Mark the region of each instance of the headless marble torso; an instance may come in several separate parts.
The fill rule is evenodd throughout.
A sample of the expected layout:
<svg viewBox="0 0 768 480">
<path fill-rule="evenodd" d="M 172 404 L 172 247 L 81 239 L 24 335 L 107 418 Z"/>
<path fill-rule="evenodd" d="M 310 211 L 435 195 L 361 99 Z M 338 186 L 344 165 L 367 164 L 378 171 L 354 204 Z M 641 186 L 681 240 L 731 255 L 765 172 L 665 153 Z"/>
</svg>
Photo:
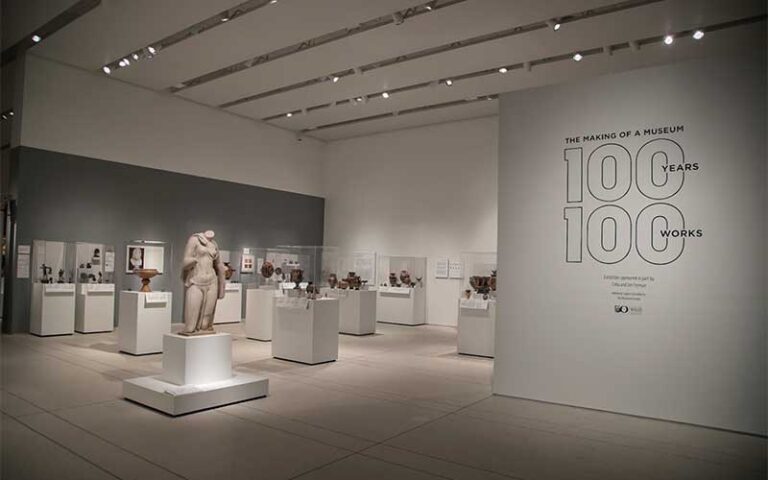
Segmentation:
<svg viewBox="0 0 768 480">
<path fill-rule="evenodd" d="M 186 289 L 185 293 L 184 316 L 184 328 L 182 334 L 190 335 L 214 333 L 213 328 L 213 322 L 217 300 L 224 297 L 225 270 L 220 261 L 218 247 L 214 239 L 214 232 L 208 230 L 204 233 L 197 233 L 190 236 L 185 249 L 183 264 L 183 278 Z"/>
</svg>

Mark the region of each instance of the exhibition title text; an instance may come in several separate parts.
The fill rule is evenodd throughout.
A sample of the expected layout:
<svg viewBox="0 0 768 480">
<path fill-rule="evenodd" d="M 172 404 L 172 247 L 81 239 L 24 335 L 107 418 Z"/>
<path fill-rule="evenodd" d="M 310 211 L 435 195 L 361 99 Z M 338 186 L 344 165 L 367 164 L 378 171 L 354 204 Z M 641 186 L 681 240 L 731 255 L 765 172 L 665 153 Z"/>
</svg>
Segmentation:
<svg viewBox="0 0 768 480">
<path fill-rule="evenodd" d="M 655 127 L 640 129 L 609 132 L 597 133 L 591 133 L 580 136 L 569 137 L 565 137 L 565 143 L 570 145 L 596 141 L 602 141 L 638 137 L 664 135 L 680 133 L 684 132 L 684 125 L 676 125 L 678 126 Z"/>
</svg>

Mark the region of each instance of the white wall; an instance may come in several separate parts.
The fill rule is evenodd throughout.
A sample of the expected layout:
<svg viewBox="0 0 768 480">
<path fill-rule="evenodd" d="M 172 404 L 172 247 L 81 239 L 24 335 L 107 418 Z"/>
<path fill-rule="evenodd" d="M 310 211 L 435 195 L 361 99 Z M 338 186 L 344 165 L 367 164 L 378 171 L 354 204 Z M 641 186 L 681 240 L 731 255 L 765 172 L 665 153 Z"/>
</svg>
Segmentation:
<svg viewBox="0 0 768 480">
<path fill-rule="evenodd" d="M 334 142 L 327 145 L 325 165 L 326 194 L 325 243 L 348 249 L 375 250 L 382 254 L 428 256 L 427 309 L 428 323 L 454 325 L 457 321 L 457 300 L 461 286 L 458 280 L 435 280 L 434 263 L 437 257 L 446 256 L 458 259 L 462 251 L 496 251 L 497 195 L 496 179 L 497 165 L 497 117 L 491 117 L 398 131 Z"/>
<path fill-rule="evenodd" d="M 85 71 L 33 56 L 27 55 L 21 145 L 89 157 L 300 193 L 322 195 L 322 187 L 320 179 L 322 143 L 309 139 L 299 142 L 293 133 L 164 94 L 133 86 L 107 77 L 99 73 Z"/>
<path fill-rule="evenodd" d="M 766 63 L 763 51 L 748 57 L 715 58 L 606 76 L 576 83 L 507 94 L 501 103 L 499 174 L 499 290 L 494 387 L 495 393 L 661 418 L 762 434 L 766 433 L 766 216 Z M 624 197 L 606 202 L 595 200 L 585 188 L 583 201 L 566 202 L 566 149 L 583 149 L 585 166 L 593 149 L 606 143 L 617 143 L 631 152 L 630 189 Z M 669 264 L 650 264 L 636 250 L 650 240 L 658 250 L 671 249 L 682 243 L 662 241 L 658 231 L 638 232 L 636 219 L 642 209 L 655 202 L 669 203 L 684 214 L 686 229 L 702 229 L 703 236 L 686 239 L 681 256 Z M 632 245 L 624 259 L 611 264 L 598 263 L 591 255 L 599 250 L 600 233 L 591 247 L 578 241 L 601 227 L 587 221 L 592 211 L 612 202 L 630 214 L 629 230 L 619 232 L 617 240 Z M 644 143 L 661 137 L 677 141 L 686 155 L 683 161 L 670 155 L 653 157 L 657 185 L 685 179 L 678 194 L 654 200 L 641 195 L 634 181 L 644 179 L 636 154 Z M 563 209 L 583 207 L 584 235 L 567 234 Z M 632 131 L 627 138 L 566 143 L 566 137 Z M 664 175 L 657 166 L 678 161 L 699 165 L 698 171 Z M 682 132 L 646 136 L 644 128 L 684 125 Z M 626 286 L 613 284 L 605 275 L 651 277 Z M 589 172 L 607 168 L 607 186 L 613 185 L 613 161 L 601 168 L 602 154 Z M 583 259 L 566 263 L 566 243 L 570 240 Z M 613 248 L 613 222 L 608 222 L 605 248 Z M 632 308 L 628 313 L 616 312 L 616 305 Z"/>
</svg>

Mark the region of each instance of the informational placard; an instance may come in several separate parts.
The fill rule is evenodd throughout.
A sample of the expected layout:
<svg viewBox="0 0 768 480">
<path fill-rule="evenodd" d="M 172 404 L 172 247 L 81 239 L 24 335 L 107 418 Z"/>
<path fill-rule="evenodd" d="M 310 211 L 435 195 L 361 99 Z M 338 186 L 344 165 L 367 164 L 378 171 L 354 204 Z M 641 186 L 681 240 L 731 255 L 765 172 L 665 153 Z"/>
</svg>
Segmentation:
<svg viewBox="0 0 768 480">
<path fill-rule="evenodd" d="M 236 283 L 228 282 L 225 285 L 225 291 L 241 291 L 241 287 L 242 288 L 240 283 Z"/>
<path fill-rule="evenodd" d="M 19 245 L 17 249 L 17 262 L 16 277 L 20 279 L 30 277 L 31 249 L 30 245 Z"/>
<path fill-rule="evenodd" d="M 255 256 L 245 251 L 250 249 L 245 249 L 241 259 L 241 273 L 254 273 L 255 265 Z"/>
<path fill-rule="evenodd" d="M 463 278 L 463 262 L 459 261 L 450 260 L 449 263 L 448 276 L 452 279 L 459 279 Z"/>
<path fill-rule="evenodd" d="M 441 279 L 445 279 L 449 277 L 449 266 L 450 262 L 448 257 L 438 257 L 435 262 L 435 278 Z"/>
<path fill-rule="evenodd" d="M 464 309 L 481 310 L 488 310 L 489 304 L 489 300 L 473 296 L 474 297 L 468 298 L 464 298 L 466 297 L 460 299 L 460 308 Z"/>
<path fill-rule="evenodd" d="M 145 304 L 162 304 L 167 303 L 168 296 L 167 292 L 149 292 L 145 294 Z"/>
</svg>

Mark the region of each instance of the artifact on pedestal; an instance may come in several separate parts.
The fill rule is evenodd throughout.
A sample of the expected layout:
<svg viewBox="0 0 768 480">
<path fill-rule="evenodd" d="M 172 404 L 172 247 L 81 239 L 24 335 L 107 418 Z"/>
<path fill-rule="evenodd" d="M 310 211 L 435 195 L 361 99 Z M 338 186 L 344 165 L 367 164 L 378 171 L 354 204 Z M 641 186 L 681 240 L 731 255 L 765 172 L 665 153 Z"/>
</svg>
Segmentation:
<svg viewBox="0 0 768 480">
<path fill-rule="evenodd" d="M 487 295 L 491 290 L 490 285 L 490 281 L 491 277 L 487 276 L 480 276 L 476 275 L 470 277 L 470 284 L 475 291 L 479 294 Z"/>
<path fill-rule="evenodd" d="M 347 276 L 344 280 L 350 289 L 359 290 L 362 285 L 361 277 L 354 272 L 348 272 Z"/>
<path fill-rule="evenodd" d="M 295 283 L 295 289 L 299 289 L 300 288 L 299 284 L 303 281 L 303 270 L 301 269 L 292 269 L 290 273 L 290 281 L 291 283 Z"/>
<path fill-rule="evenodd" d="M 338 278 L 336 274 L 335 273 L 331 273 L 328 278 L 328 281 L 330 288 L 335 288 L 338 284 Z"/>
<path fill-rule="evenodd" d="M 235 269 L 231 267 L 230 262 L 224 262 L 225 270 L 225 278 L 226 280 L 230 280 L 236 270 Z"/>
<path fill-rule="evenodd" d="M 275 272 L 275 269 L 272 263 L 268 261 L 264 261 L 264 262 L 261 267 L 260 271 L 262 276 L 266 279 L 270 279 Z"/>
<path fill-rule="evenodd" d="M 152 292 L 149 286 L 150 282 L 150 279 L 154 277 L 160 273 L 157 269 L 135 269 L 133 273 L 141 278 L 142 288 L 141 286 L 140 292 Z"/>
<path fill-rule="evenodd" d="M 215 233 L 210 230 L 201 233 L 196 233 L 190 236 L 186 245 L 182 265 L 182 277 L 185 286 L 184 325 L 181 335 L 202 335 L 215 333 L 213 329 L 213 322 L 217 300 L 223 298 L 225 294 L 226 268 L 220 259 L 218 246 L 214 239 Z"/>
<path fill-rule="evenodd" d="M 492 270 L 492 271 L 489 283 L 490 289 L 495 292 L 496 291 L 497 279 L 497 270 Z"/>
<path fill-rule="evenodd" d="M 402 270 L 399 277 L 403 287 L 414 287 L 416 283 L 412 282 L 411 277 L 409 272 L 405 270 Z"/>
<path fill-rule="evenodd" d="M 394 273 L 390 273 L 389 276 L 389 282 L 390 286 L 395 287 L 399 286 L 398 283 L 397 279 L 397 275 Z"/>
<path fill-rule="evenodd" d="M 42 269 L 41 283 L 50 283 L 52 278 L 48 275 L 52 275 L 52 268 L 44 264 L 42 264 L 40 268 Z"/>
</svg>

